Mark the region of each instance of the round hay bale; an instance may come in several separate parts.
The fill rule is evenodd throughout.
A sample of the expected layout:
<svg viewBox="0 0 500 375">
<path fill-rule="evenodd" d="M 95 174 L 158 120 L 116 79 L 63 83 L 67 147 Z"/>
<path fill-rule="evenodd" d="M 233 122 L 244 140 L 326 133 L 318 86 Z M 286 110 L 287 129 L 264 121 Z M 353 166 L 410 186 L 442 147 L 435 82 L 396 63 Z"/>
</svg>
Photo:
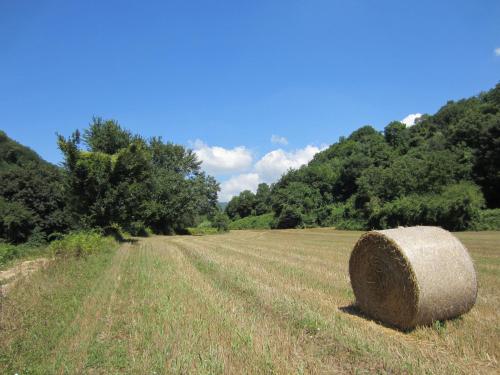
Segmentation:
<svg viewBox="0 0 500 375">
<path fill-rule="evenodd" d="M 475 303 L 477 295 L 477 283 L 475 269 L 467 250 L 459 240 L 446 230 L 436 227 L 419 226 L 367 232 L 357 242 L 352 252 L 349 263 L 349 270 L 351 282 L 358 306 L 363 312 L 379 321 L 407 330 L 420 325 L 427 325 L 437 320 L 453 318 L 469 311 Z"/>
</svg>

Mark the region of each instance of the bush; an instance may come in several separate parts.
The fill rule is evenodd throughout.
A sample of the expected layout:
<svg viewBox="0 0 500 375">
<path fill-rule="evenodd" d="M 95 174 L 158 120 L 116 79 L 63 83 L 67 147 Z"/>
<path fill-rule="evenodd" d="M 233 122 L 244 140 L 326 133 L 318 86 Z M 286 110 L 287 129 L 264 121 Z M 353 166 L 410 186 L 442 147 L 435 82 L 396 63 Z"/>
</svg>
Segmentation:
<svg viewBox="0 0 500 375">
<path fill-rule="evenodd" d="M 212 227 L 216 228 L 219 232 L 225 232 L 229 231 L 229 222 L 230 222 L 229 218 L 226 214 L 222 212 L 217 212 L 212 220 Z"/>
<path fill-rule="evenodd" d="M 218 228 L 210 227 L 194 227 L 192 228 L 187 228 L 187 234 L 199 236 L 204 235 L 216 234 L 220 232 L 216 229 Z"/>
<path fill-rule="evenodd" d="M 262 214 L 264 215 L 254 216 L 249 216 L 242 219 L 239 219 L 229 223 L 229 229 L 233 230 L 248 229 L 271 229 L 272 224 L 274 220 L 274 217 L 272 213 Z"/>
<path fill-rule="evenodd" d="M 484 204 L 484 199 L 480 190 L 475 184 L 465 182 L 447 186 L 441 194 L 413 195 L 398 198 L 383 205 L 381 209 L 373 214 L 370 219 L 370 225 L 377 228 L 390 228 L 400 226 L 425 225 L 437 225 L 449 230 L 460 230 L 471 229 L 479 218 L 481 208 Z"/>
<path fill-rule="evenodd" d="M 365 230 L 367 227 L 367 221 L 360 217 L 359 212 L 354 209 L 352 200 L 348 200 L 347 202 L 334 204 L 324 207 L 318 210 L 317 219 L 318 223 L 322 226 L 331 226 L 343 230 Z"/>
<path fill-rule="evenodd" d="M 103 237 L 98 231 L 82 231 L 78 232 L 73 232 L 63 237 L 62 239 L 53 241 L 49 246 L 50 251 L 55 255 L 65 257 L 71 256 L 78 257 L 85 257 L 91 254 L 104 251 L 108 251 L 114 248 L 116 241 L 110 237 Z"/>
<path fill-rule="evenodd" d="M 500 230 L 500 209 L 487 209 L 481 211 L 477 220 L 472 224 L 472 229 L 477 230 Z"/>
<path fill-rule="evenodd" d="M 303 217 L 300 209 L 294 206 L 290 206 L 286 205 L 283 208 L 274 225 L 278 229 L 294 228 L 302 226 L 304 222 L 304 218 Z"/>
<path fill-rule="evenodd" d="M 0 266 L 3 266 L 12 260 L 24 257 L 42 254 L 46 248 L 46 247 L 33 246 L 28 244 L 13 245 L 13 244 L 0 243 Z"/>
<path fill-rule="evenodd" d="M 133 236 L 146 237 L 148 236 L 148 231 L 144 222 L 142 221 L 132 221 L 126 228 L 129 233 Z"/>
<path fill-rule="evenodd" d="M 19 255 L 18 247 L 13 245 L 0 243 L 0 265 L 3 265 L 9 261 L 18 257 Z"/>
</svg>

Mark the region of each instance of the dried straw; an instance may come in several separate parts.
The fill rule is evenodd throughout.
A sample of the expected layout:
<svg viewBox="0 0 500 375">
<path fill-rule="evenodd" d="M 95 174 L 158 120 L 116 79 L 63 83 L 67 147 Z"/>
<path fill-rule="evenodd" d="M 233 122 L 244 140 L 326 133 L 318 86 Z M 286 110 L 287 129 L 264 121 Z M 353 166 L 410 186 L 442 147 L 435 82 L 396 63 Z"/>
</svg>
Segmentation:
<svg viewBox="0 0 500 375">
<path fill-rule="evenodd" d="M 352 252 L 349 264 L 350 278 L 358 306 L 363 312 L 379 321 L 407 330 L 412 329 L 417 326 L 430 324 L 436 320 L 442 320 L 456 317 L 469 311 L 475 303 L 477 295 L 477 281 L 473 263 L 464 245 L 449 232 L 440 228 L 419 226 L 368 232 L 359 239 Z"/>
</svg>

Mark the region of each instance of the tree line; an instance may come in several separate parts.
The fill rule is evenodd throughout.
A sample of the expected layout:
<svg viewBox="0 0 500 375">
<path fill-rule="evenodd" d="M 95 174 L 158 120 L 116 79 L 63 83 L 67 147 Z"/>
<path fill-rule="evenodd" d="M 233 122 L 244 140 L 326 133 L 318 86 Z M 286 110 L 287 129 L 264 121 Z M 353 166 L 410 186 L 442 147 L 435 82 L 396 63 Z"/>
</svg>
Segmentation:
<svg viewBox="0 0 500 375">
<path fill-rule="evenodd" d="M 40 242 L 47 241 L 71 230 L 97 228 L 107 231 L 122 229 L 136 235 L 145 234 L 147 230 L 164 234 L 183 231 L 189 226 L 195 225 L 200 217 L 215 217 L 217 213 L 217 196 L 219 185 L 214 178 L 201 171 L 200 162 L 192 150 L 156 137 L 147 140 L 121 127 L 116 121 L 94 118 L 90 126 L 81 133 L 77 130 L 69 138 L 58 134 L 57 143 L 64 156 L 63 166 L 58 167 L 46 162 L 31 150 L 10 139 L 4 132 L 0 132 L 0 222 L 0 238 L 13 244 L 27 241 Z"/>
<path fill-rule="evenodd" d="M 274 220 L 269 224 L 275 228 L 288 228 L 310 226 L 335 226 L 339 228 L 356 229 L 386 228 L 402 225 L 438 225 L 451 230 L 476 229 L 485 216 L 498 225 L 500 219 L 500 203 L 500 84 L 489 91 L 467 99 L 447 102 L 435 115 L 423 115 L 415 125 L 408 127 L 400 122 L 390 122 L 381 133 L 370 126 L 362 127 L 315 156 L 312 161 L 298 169 L 290 170 L 271 186 L 261 184 L 256 194 L 246 190 L 230 200 L 225 210 L 232 220 L 268 212 L 273 213 Z"/>
</svg>

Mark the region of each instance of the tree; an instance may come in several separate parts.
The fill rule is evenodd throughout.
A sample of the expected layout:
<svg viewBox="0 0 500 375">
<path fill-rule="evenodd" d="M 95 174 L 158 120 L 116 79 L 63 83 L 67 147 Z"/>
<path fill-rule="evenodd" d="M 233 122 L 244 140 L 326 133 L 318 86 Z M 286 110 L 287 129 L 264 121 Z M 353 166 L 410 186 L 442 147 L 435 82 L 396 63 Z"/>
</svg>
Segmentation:
<svg viewBox="0 0 500 375">
<path fill-rule="evenodd" d="M 257 191 L 255 195 L 255 203 L 254 210 L 256 215 L 261 215 L 267 213 L 271 211 L 271 198 L 270 193 L 271 193 L 269 185 L 265 183 L 260 183 L 258 186 Z"/>
<path fill-rule="evenodd" d="M 131 142 L 133 137 L 130 132 L 124 129 L 114 120 L 104 120 L 99 117 L 94 117 L 88 129 L 85 130 L 83 134 L 83 140 L 90 152 L 100 152 L 111 155 L 116 153 L 121 149 L 126 148 Z"/>
<path fill-rule="evenodd" d="M 193 152 L 181 146 L 162 142 L 161 138 L 153 138 L 148 142 L 124 129 L 113 120 L 104 121 L 97 119 L 84 133 L 84 139 L 89 151 L 80 149 L 80 139 L 78 131 L 67 139 L 59 136 L 59 146 L 65 156 L 65 169 L 67 174 L 69 202 L 75 217 L 79 217 L 79 224 L 85 227 L 107 227 L 116 223 L 132 233 L 144 232 L 147 225 L 158 233 L 170 233 L 184 228 L 193 224 L 197 216 L 215 212 L 219 186 L 213 178 L 200 171 L 200 163 Z"/>
</svg>

